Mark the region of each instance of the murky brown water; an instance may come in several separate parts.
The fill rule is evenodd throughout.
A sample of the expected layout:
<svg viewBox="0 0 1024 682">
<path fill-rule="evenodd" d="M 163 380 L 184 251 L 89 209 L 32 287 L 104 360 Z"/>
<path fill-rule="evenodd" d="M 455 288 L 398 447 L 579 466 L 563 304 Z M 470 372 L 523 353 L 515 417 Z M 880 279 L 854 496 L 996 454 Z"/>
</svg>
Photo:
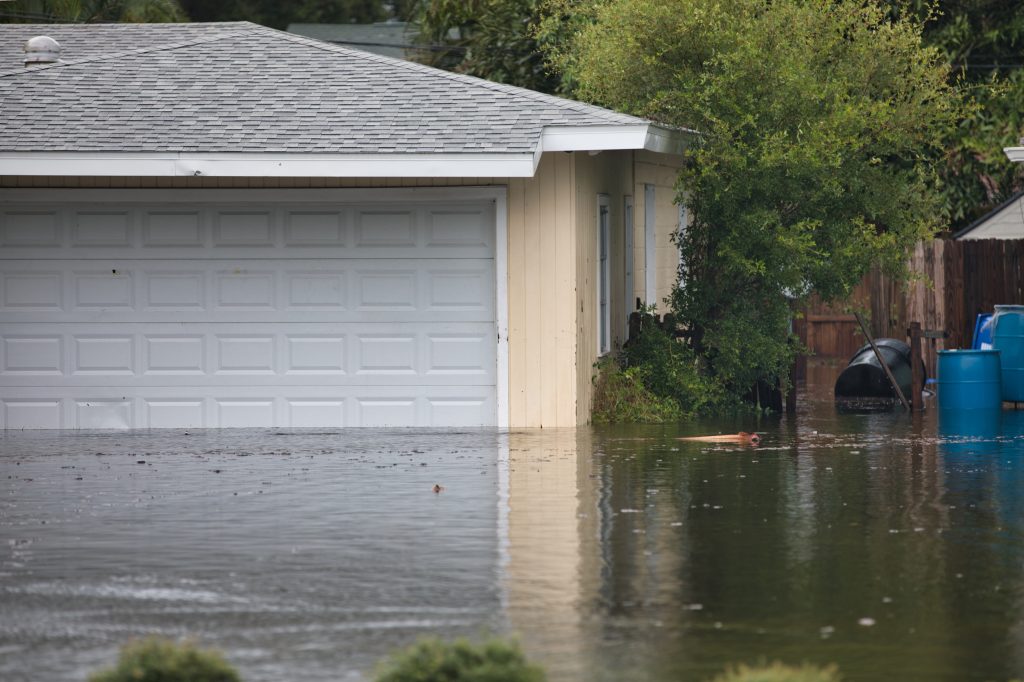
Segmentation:
<svg viewBox="0 0 1024 682">
<path fill-rule="evenodd" d="M 491 431 L 292 431 L 4 433 L 0 446 L 0 680 L 78 680 L 114 659 L 119 644 L 139 634 L 189 635 L 222 649 L 248 680 L 366 680 L 379 657 L 428 633 L 445 636 L 517 632 L 528 653 L 545 664 L 554 680 L 703 680 L 735 661 L 837 662 L 847 680 L 1004 680 L 1024 676 L 1024 411 L 970 419 L 901 414 L 837 414 L 824 388 L 821 399 L 806 398 L 796 418 L 641 427 L 495 433 Z M 766 437 L 757 449 L 678 442 L 676 435 L 756 428 Z"/>
</svg>

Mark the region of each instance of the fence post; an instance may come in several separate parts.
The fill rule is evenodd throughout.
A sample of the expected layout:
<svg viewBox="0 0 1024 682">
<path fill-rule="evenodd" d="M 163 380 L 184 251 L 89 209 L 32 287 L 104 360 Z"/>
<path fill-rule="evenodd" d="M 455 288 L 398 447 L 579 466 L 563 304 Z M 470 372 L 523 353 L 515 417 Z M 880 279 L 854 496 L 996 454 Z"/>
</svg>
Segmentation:
<svg viewBox="0 0 1024 682">
<path fill-rule="evenodd" d="M 910 338 L 911 354 L 912 385 L 911 390 L 911 401 L 912 409 L 916 411 L 923 409 L 923 389 L 924 377 L 922 369 L 922 354 L 921 343 L 922 331 L 920 322 L 912 321 L 908 333 Z"/>
</svg>

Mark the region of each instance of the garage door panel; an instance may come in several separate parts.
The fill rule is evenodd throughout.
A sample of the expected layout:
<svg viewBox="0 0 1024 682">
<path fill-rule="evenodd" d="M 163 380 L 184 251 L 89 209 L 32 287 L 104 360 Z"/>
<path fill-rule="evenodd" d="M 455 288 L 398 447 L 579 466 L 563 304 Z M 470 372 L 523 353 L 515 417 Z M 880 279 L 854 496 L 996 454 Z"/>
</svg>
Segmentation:
<svg viewBox="0 0 1024 682">
<path fill-rule="evenodd" d="M 302 387 L 268 388 L 262 394 L 257 388 L 147 387 L 136 394 L 125 396 L 120 388 L 99 386 L 71 399 L 43 386 L 20 389 L 20 395 L 12 396 L 10 387 L 0 387 L 0 429 L 216 428 L 255 427 L 441 426 L 485 426 L 494 424 L 495 403 L 492 387 Z"/>
<path fill-rule="evenodd" d="M 42 208 L 37 209 L 9 210 L 0 212 L 0 246 L 8 249 L 43 248 L 46 253 L 62 246 L 64 241 L 62 219 L 62 212 Z"/>
<path fill-rule="evenodd" d="M 493 258 L 495 242 L 493 206 L 490 201 L 475 202 L 430 202 L 369 204 L 363 208 L 340 207 L 336 204 L 312 204 L 301 207 L 232 203 L 189 206 L 178 204 L 135 206 L 115 209 L 88 203 L 68 205 L 55 210 L 51 205 L 0 208 L 0 246 L 18 250 L 18 258 L 78 257 L 135 258 L 155 248 L 165 258 L 220 259 L 219 251 L 230 250 L 233 258 L 258 259 L 287 250 L 290 255 L 313 258 L 322 256 L 322 247 L 345 248 L 359 258 L 432 257 L 441 250 L 447 258 Z"/>
<path fill-rule="evenodd" d="M 229 322 L 383 321 L 388 320 L 429 321 L 441 318 L 454 321 L 493 321 L 495 299 L 493 261 L 453 259 L 402 259 L 366 262 L 353 259 L 273 259 L 258 263 L 227 260 L 196 262 L 162 260 L 46 261 L 47 270 L 34 269 L 35 261 L 3 261 L 0 319 L 5 321 L 118 322 L 212 321 Z"/>
<path fill-rule="evenodd" d="M 488 201 L 383 201 L 374 203 L 151 203 L 84 202 L 53 206 L 20 204 L 0 208 L 0 428 L 148 428 L 280 426 L 459 426 L 495 424 L 497 365 L 494 202 Z"/>
<path fill-rule="evenodd" d="M 398 385 L 417 383 L 430 386 L 492 384 L 496 376 L 496 338 L 493 325 L 485 323 L 407 323 L 289 324 L 284 331 L 269 333 L 266 324 L 224 324 L 207 322 L 184 325 L 174 323 L 66 324 L 62 323 L 4 324 L 0 334 L 0 385 L 20 386 L 45 385 L 90 386 L 108 384 L 125 387 L 152 385 L 244 385 L 270 383 L 282 385 Z"/>
</svg>

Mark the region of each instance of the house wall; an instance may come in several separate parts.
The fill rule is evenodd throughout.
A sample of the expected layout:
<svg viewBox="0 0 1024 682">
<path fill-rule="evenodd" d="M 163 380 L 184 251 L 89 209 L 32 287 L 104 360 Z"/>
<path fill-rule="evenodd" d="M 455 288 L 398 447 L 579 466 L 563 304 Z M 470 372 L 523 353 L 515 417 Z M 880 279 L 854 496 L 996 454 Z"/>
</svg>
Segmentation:
<svg viewBox="0 0 1024 682">
<path fill-rule="evenodd" d="M 608 194 L 611 217 L 611 298 L 613 346 L 622 346 L 632 299 L 642 295 L 645 272 L 643 241 L 643 183 L 656 184 L 657 214 L 657 288 L 659 300 L 668 294 L 674 281 L 677 258 L 668 237 L 676 228 L 677 212 L 673 204 L 676 167 L 672 156 L 652 153 L 624 151 L 591 155 L 581 152 L 544 154 L 534 178 L 231 178 L 187 177 L 161 178 L 0 176 L 0 187 L 101 188 L 307 188 L 465 186 L 503 185 L 508 191 L 509 424 L 513 427 L 557 427 L 589 423 L 593 369 L 598 353 L 597 300 L 597 196 Z M 627 301 L 624 290 L 624 197 L 632 194 L 634 202 L 634 296 Z"/>
<path fill-rule="evenodd" d="M 656 248 L 655 252 L 656 288 L 659 309 L 664 309 L 663 299 L 669 295 L 677 278 L 678 252 L 670 237 L 678 228 L 678 208 L 675 203 L 675 184 L 679 169 L 679 157 L 658 153 L 622 151 L 592 155 L 576 152 L 574 156 L 576 195 L 576 308 L 578 315 L 576 322 L 576 419 L 579 424 L 589 423 L 592 404 L 594 365 L 598 358 L 598 194 L 608 194 L 610 211 L 611 315 L 612 348 L 618 348 L 626 341 L 626 321 L 638 297 L 643 299 L 647 265 L 644 246 L 644 184 L 655 185 Z M 634 247 L 633 262 L 634 282 L 633 295 L 627 299 L 624 288 L 625 268 L 625 231 L 632 230 Z M 624 226 L 626 196 L 632 196 L 634 208 L 632 225 Z"/>
<path fill-rule="evenodd" d="M 635 261 L 634 297 L 644 298 L 644 276 L 645 268 L 643 244 L 644 236 L 645 185 L 650 184 L 655 186 L 656 250 L 655 266 L 656 270 L 656 301 L 644 301 L 648 304 L 655 304 L 661 313 L 667 310 L 663 300 L 670 295 L 677 279 L 679 260 L 678 248 L 671 242 L 671 237 L 678 229 L 679 210 L 676 202 L 676 182 L 681 165 L 681 157 L 645 151 L 635 152 L 634 189 L 634 227 Z"/>
<path fill-rule="evenodd" d="M 1024 197 L 1020 197 L 989 217 L 965 234 L 956 238 L 960 240 L 1007 239 L 1013 240 L 1024 239 Z"/>
</svg>

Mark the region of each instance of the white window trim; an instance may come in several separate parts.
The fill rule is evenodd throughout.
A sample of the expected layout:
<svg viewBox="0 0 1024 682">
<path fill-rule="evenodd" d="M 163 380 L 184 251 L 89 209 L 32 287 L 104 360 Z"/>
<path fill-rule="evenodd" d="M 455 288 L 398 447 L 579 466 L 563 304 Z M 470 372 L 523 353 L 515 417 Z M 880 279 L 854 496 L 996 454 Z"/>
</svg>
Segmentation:
<svg viewBox="0 0 1024 682">
<path fill-rule="evenodd" d="M 605 194 L 599 194 L 597 198 L 597 220 L 596 299 L 598 356 L 611 352 L 612 342 L 611 315 L 612 302 L 611 297 L 611 221 L 610 198 Z M 605 304 L 602 310 L 602 298 Z"/>
<path fill-rule="evenodd" d="M 656 205 L 655 186 L 651 184 L 644 184 L 644 242 L 645 264 L 645 305 L 657 305 L 657 293 L 656 228 Z"/>
<path fill-rule="evenodd" d="M 388 203 L 407 200 L 426 201 L 493 200 L 495 209 L 495 289 L 496 297 L 495 320 L 497 342 L 496 357 L 496 421 L 498 429 L 508 429 L 510 424 L 509 325 L 508 254 L 508 218 L 507 187 L 502 185 L 480 187 L 408 188 L 379 189 L 359 188 L 329 189 L 212 189 L 0 189 L 0 205 L 10 202 L 37 202 L 42 205 L 51 205 L 55 202 L 96 203 L 108 205 L 114 203 L 245 202 L 375 202 Z"/>
<path fill-rule="evenodd" d="M 635 283 L 635 240 L 634 217 L 634 203 L 632 194 L 623 197 L 623 223 L 624 253 L 623 259 L 624 267 L 624 293 L 625 313 L 624 317 L 623 338 L 628 338 L 629 332 L 629 315 L 633 312 L 635 295 L 634 291 Z"/>
</svg>

